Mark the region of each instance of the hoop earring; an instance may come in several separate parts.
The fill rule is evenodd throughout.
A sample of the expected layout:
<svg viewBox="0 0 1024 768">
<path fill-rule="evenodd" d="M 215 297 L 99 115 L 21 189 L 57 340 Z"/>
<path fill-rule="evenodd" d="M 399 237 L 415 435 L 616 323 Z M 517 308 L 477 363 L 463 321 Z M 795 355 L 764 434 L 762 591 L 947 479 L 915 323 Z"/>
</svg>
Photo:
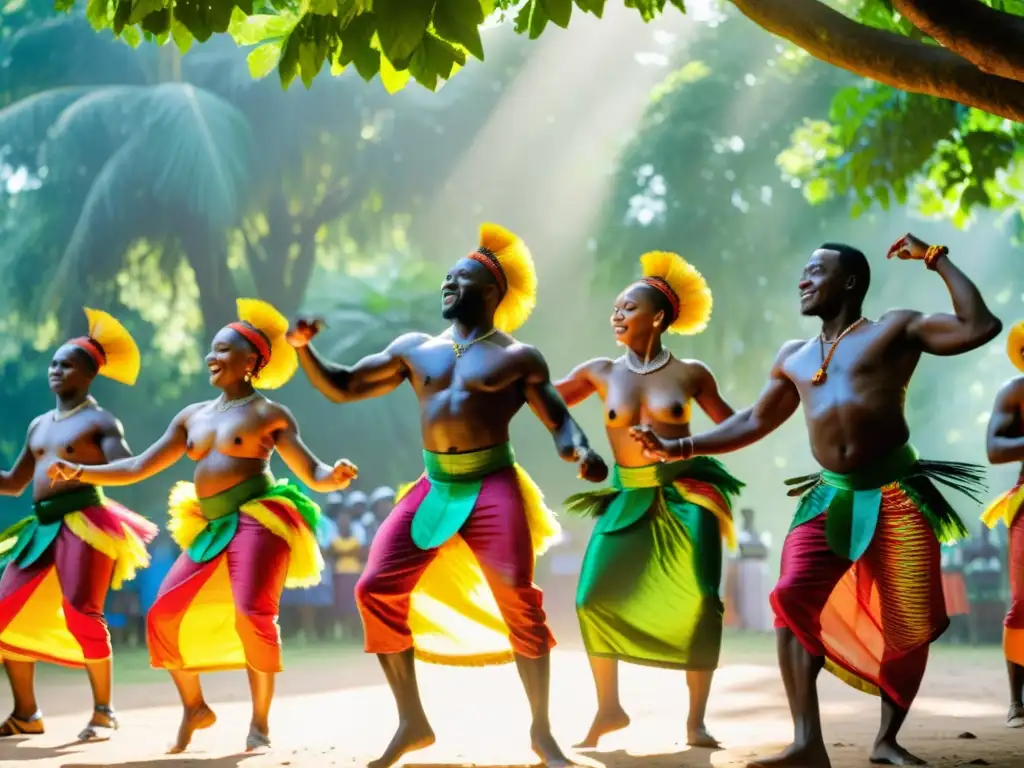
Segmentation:
<svg viewBox="0 0 1024 768">
<path fill-rule="evenodd" d="M 247 371 L 244 377 L 244 379 L 247 383 L 251 382 L 252 378 L 252 373 L 251 371 Z"/>
</svg>

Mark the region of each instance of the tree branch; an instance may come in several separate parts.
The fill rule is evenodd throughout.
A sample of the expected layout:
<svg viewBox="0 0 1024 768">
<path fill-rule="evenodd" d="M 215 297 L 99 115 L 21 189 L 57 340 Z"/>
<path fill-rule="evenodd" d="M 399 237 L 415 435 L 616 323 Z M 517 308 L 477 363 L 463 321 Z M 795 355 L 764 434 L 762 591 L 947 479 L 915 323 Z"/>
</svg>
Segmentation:
<svg viewBox="0 0 1024 768">
<path fill-rule="evenodd" d="M 969 61 L 984 72 L 1024 83 L 1024 17 L 996 10 L 976 0 L 893 0 L 894 8 L 920 30 Z"/>
<path fill-rule="evenodd" d="M 766 30 L 790 41 L 816 58 L 851 72 L 902 90 L 951 100 L 1020 122 L 1024 122 L 1024 83 L 986 73 L 953 51 L 861 24 L 828 7 L 818 0 L 731 0 L 741 13 Z"/>
</svg>

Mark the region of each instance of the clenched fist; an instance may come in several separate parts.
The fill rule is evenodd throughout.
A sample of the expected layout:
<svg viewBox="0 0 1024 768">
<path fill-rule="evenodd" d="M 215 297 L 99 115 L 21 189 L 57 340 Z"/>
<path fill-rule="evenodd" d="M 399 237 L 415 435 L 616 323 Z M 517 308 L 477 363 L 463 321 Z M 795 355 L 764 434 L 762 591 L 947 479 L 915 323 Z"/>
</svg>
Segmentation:
<svg viewBox="0 0 1024 768">
<path fill-rule="evenodd" d="M 311 317 L 299 317 L 294 322 L 288 332 L 286 337 L 289 344 L 296 348 L 306 347 L 311 341 L 320 331 L 324 326 L 322 319 Z"/>
</svg>

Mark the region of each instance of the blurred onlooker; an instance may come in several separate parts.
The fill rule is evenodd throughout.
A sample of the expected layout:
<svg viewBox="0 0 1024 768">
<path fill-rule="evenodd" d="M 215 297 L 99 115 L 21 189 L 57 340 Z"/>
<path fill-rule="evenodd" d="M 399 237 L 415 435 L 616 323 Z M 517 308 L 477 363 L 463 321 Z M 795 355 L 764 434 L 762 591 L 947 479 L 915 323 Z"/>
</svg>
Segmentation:
<svg viewBox="0 0 1024 768">
<path fill-rule="evenodd" d="M 368 502 L 369 509 L 373 516 L 374 535 L 381 523 L 385 520 L 392 509 L 395 503 L 396 494 L 395 490 L 387 486 L 380 486 L 370 494 Z"/>
<path fill-rule="evenodd" d="M 345 510 L 351 522 L 352 533 L 359 541 L 361 547 L 368 547 L 376 530 L 375 519 L 369 507 L 369 497 L 362 491 L 355 490 L 348 493 L 345 502 Z"/>
<path fill-rule="evenodd" d="M 338 512 L 335 520 L 336 524 L 337 534 L 331 543 L 331 552 L 334 559 L 334 598 L 338 618 L 346 635 L 360 636 L 362 629 L 355 596 L 355 588 L 363 568 L 364 545 L 356 534 L 355 523 L 347 506 Z"/>
<path fill-rule="evenodd" d="M 970 637 L 970 607 L 964 574 L 964 555 L 960 541 L 941 545 L 941 575 L 947 615 L 950 619 L 950 627 L 943 637 L 946 642 L 968 642 Z"/>
<path fill-rule="evenodd" d="M 758 533 L 755 528 L 754 519 L 754 509 L 744 507 L 741 511 L 741 527 L 737 535 L 738 551 L 738 559 L 736 571 L 735 600 L 735 609 L 739 622 L 739 627 L 745 630 L 759 632 L 771 632 L 774 623 L 769 598 L 771 587 L 768 569 L 768 559 L 770 539 L 767 533 Z"/>
<path fill-rule="evenodd" d="M 1004 573 L 1002 553 L 991 540 L 991 531 L 986 525 L 980 525 L 980 534 L 964 546 L 964 572 L 970 608 L 972 640 L 976 643 L 1000 643 L 1003 631 L 1003 618 L 1006 608 L 1003 598 L 1003 585 Z"/>
<path fill-rule="evenodd" d="M 326 508 L 320 517 L 314 533 L 325 560 L 325 567 L 321 572 L 319 584 L 313 587 L 287 589 L 282 592 L 280 621 L 283 636 L 291 637 L 301 628 L 305 642 L 329 638 L 333 633 L 335 622 L 333 572 L 330 562 L 332 555 L 331 544 L 337 536 L 337 526 L 329 513 L 333 494 L 328 496 Z"/>
</svg>

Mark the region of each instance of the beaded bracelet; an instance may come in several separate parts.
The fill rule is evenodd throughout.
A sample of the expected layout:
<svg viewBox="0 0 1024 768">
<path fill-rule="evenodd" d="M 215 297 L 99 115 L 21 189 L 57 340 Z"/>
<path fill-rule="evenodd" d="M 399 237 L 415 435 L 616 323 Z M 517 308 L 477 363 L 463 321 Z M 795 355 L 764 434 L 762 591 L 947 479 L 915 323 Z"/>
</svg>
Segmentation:
<svg viewBox="0 0 1024 768">
<path fill-rule="evenodd" d="M 949 249 L 945 246 L 932 245 L 927 248 L 923 261 L 928 269 L 933 270 L 936 268 L 935 263 L 940 257 L 948 254 Z"/>
</svg>

